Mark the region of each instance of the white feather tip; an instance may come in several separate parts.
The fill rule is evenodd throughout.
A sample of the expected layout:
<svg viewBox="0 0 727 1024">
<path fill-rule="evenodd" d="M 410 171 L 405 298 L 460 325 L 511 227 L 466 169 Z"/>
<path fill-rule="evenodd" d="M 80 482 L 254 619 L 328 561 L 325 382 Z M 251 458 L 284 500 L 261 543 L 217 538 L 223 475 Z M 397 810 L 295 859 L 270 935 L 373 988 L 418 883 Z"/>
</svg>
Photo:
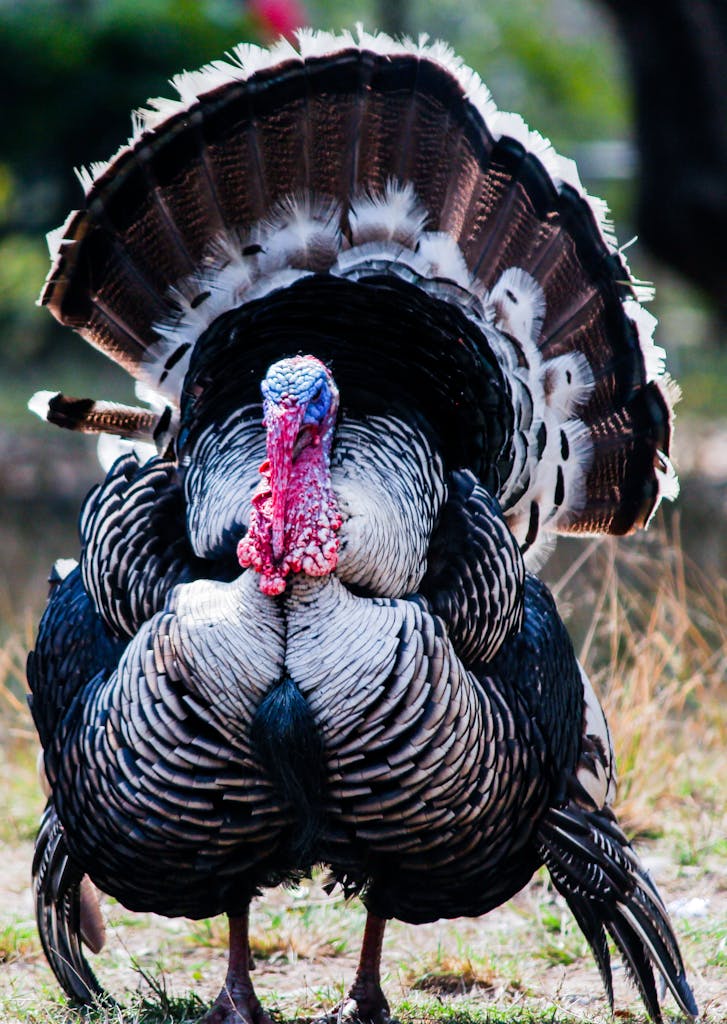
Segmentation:
<svg viewBox="0 0 727 1024">
<path fill-rule="evenodd" d="M 59 392 L 45 391 L 38 391 L 32 395 L 27 404 L 27 408 L 43 420 L 47 422 L 49 410 L 51 400 L 58 396 Z"/>
</svg>

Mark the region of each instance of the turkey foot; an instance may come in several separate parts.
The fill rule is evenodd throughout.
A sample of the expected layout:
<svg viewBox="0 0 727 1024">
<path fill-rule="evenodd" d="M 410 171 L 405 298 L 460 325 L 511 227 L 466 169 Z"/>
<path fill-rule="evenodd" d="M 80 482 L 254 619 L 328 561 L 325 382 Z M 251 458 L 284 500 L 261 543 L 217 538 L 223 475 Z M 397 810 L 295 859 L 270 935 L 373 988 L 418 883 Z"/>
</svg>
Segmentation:
<svg viewBox="0 0 727 1024">
<path fill-rule="evenodd" d="M 379 984 L 372 981 L 363 981 L 360 985 L 354 985 L 347 996 L 333 1013 L 326 1019 L 331 1024 L 390 1024 L 391 1018 L 389 1005 Z"/>
<path fill-rule="evenodd" d="M 211 1008 L 201 1020 L 199 1024 L 273 1024 L 272 1020 L 264 1011 L 254 991 L 249 972 L 253 966 L 248 937 L 248 911 L 241 917 L 229 917 L 229 958 L 227 975 L 222 989 Z"/>
<path fill-rule="evenodd" d="M 355 979 L 347 996 L 337 1008 L 326 1020 L 332 1024 L 353 1024 L 357 1022 L 364 1024 L 390 1024 L 391 1018 L 389 1005 L 383 993 L 380 983 L 380 962 L 384 932 L 386 925 L 386 920 L 369 913 L 366 922 L 359 963 Z"/>
</svg>

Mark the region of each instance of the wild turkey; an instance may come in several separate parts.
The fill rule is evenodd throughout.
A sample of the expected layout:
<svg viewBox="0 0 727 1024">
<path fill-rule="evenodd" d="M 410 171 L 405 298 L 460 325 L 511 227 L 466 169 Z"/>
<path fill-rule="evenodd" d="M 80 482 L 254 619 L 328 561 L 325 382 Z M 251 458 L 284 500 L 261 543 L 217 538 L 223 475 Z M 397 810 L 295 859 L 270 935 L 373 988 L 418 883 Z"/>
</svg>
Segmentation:
<svg viewBox="0 0 727 1024">
<path fill-rule="evenodd" d="M 34 873 L 40 937 L 58 980 L 73 999 L 86 1003 L 101 991 L 81 948 L 100 944 L 83 875 L 131 909 L 187 916 L 230 915 L 231 949 L 227 982 L 206 1020 L 266 1021 L 248 971 L 247 910 L 255 893 L 324 865 L 348 894 L 360 894 L 369 911 L 359 970 L 343 1011 L 368 1022 L 389 1019 L 378 973 L 384 923 L 483 914 L 515 894 L 543 862 L 585 932 L 612 1000 L 607 933 L 614 939 L 654 1021 L 661 1018 L 652 967 L 656 967 L 687 1016 L 698 1014 L 664 905 L 612 815 L 614 773 L 609 729 L 546 588 L 525 566 L 557 532 L 624 534 L 646 524 L 661 498 L 677 491 L 669 451 L 671 398 L 649 317 L 596 201 L 585 195 L 574 167 L 514 115 L 499 113 L 479 78 L 441 45 L 305 32 L 266 51 L 242 45 L 226 60 L 175 80 L 179 101 L 158 100 L 137 116 L 133 139 L 108 163 L 82 173 L 87 203 L 57 234 L 42 303 L 135 376 L 147 409 L 44 394 L 32 404 L 53 423 L 155 443 L 155 456 L 122 455 L 84 503 L 79 566 L 57 573 L 27 674 L 51 794 L 38 839 Z"/>
</svg>

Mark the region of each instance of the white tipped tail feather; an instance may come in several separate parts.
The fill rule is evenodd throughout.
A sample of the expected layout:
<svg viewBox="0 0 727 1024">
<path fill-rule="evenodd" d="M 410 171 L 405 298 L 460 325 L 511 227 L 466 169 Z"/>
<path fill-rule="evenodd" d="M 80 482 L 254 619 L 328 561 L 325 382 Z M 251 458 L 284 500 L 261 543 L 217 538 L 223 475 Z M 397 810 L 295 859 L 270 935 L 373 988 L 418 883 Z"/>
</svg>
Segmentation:
<svg viewBox="0 0 727 1024">
<path fill-rule="evenodd" d="M 499 112 L 483 82 L 442 44 L 369 35 L 300 32 L 298 46 L 238 47 L 226 59 L 175 79 L 178 99 L 153 101 L 135 117 L 133 138 L 109 161 L 80 172 L 88 204 L 49 239 L 54 259 L 41 302 L 135 377 L 145 409 L 45 393 L 30 401 L 37 414 L 70 429 L 115 436 L 101 443 L 113 465 L 82 511 L 80 564 L 55 585 L 27 671 L 52 791 L 34 861 L 37 915 L 44 948 L 59 980 L 73 998 L 86 1003 L 101 991 L 81 950 L 82 871 L 131 907 L 174 915 L 243 914 L 249 894 L 326 862 L 347 892 L 361 892 L 375 922 L 395 916 L 413 923 L 488 911 L 518 891 L 544 860 L 593 949 L 610 995 L 607 928 L 620 948 L 654 1020 L 660 1020 L 652 966 L 662 972 L 683 1011 L 697 1012 L 664 909 L 609 809 L 615 775 L 608 727 L 549 593 L 524 567 L 542 558 L 555 532 L 623 534 L 645 525 L 662 496 L 676 492 L 669 454 L 672 396 L 639 282 L 632 280 L 601 203 L 586 195 L 574 166 L 516 115 Z M 248 977 L 236 977 L 209 1016 L 229 1018 L 230 991 L 243 992 L 240 1017 L 255 1016 Z M 160 458 L 118 457 L 120 438 L 154 443 Z M 275 403 L 267 390 L 262 424 L 260 381 L 281 385 Z M 277 475 L 292 446 L 285 502 Z M 291 431 L 277 450 L 278 412 Z M 248 939 L 237 925 L 233 935 L 244 957 Z"/>
<path fill-rule="evenodd" d="M 245 45 L 201 70 L 176 77 L 177 100 L 155 100 L 136 116 L 133 138 L 109 161 L 83 174 L 89 205 L 49 239 L 55 258 L 41 301 L 161 396 L 173 411 L 170 430 L 175 431 L 186 377 L 206 335 L 224 314 L 262 303 L 279 304 L 293 288 L 297 295 L 322 274 L 346 282 L 405 281 L 432 305 L 454 306 L 482 333 L 480 351 L 494 354 L 512 410 L 511 437 L 497 455 L 497 495 L 520 542 L 535 559 L 549 531 L 624 533 L 647 523 L 661 498 L 677 493 L 668 453 L 673 392 L 663 372 L 662 352 L 652 342 L 653 319 L 636 301 L 644 293 L 619 252 L 602 203 L 586 195 L 574 166 L 517 115 L 499 111 L 481 78 L 441 43 L 368 34 L 359 27 L 355 33 L 300 32 L 297 48 L 284 41 L 268 50 Z M 126 185 L 114 181 L 123 165 L 129 204 L 138 201 L 137 178 L 149 188 L 138 209 L 123 213 L 146 227 L 118 232 L 102 215 L 112 191 L 116 210 L 124 210 Z M 621 372 L 637 383 L 630 398 L 617 383 Z M 94 291 L 77 286 L 92 261 Z M 172 142 L 183 156 L 179 165 L 165 157 Z M 285 65 L 286 93 L 272 69 Z M 194 202 L 195 218 L 174 214 Z M 106 260 L 91 250 L 102 238 Z M 249 330 L 238 344 L 255 346 Z"/>
</svg>

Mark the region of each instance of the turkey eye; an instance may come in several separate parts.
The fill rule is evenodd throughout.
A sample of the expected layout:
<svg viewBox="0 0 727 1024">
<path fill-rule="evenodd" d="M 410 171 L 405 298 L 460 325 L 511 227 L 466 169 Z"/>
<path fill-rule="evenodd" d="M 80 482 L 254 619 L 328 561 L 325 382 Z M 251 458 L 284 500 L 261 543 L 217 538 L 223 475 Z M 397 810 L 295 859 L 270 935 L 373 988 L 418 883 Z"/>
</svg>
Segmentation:
<svg viewBox="0 0 727 1024">
<path fill-rule="evenodd" d="M 311 410 L 315 410 L 317 413 L 324 409 L 326 405 L 326 399 L 327 397 L 324 382 L 320 382 L 316 387 L 312 393 L 308 401 L 308 406 Z"/>
</svg>

